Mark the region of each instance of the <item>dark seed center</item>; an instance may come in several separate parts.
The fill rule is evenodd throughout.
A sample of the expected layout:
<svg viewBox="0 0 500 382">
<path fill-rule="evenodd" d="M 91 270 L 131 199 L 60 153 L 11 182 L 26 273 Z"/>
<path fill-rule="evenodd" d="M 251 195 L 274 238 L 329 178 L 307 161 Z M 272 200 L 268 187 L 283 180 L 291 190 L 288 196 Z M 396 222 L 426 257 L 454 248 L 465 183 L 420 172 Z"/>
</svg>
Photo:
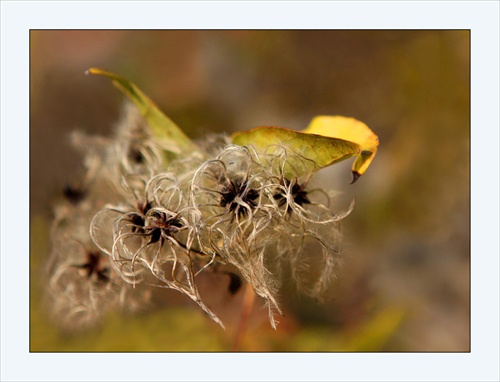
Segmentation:
<svg viewBox="0 0 500 382">
<path fill-rule="evenodd" d="M 229 181 L 229 185 L 221 192 L 220 205 L 222 207 L 228 207 L 230 212 L 238 211 L 238 215 L 242 215 L 245 216 L 248 211 L 244 208 L 239 208 L 239 204 L 235 200 L 238 196 L 245 203 L 249 205 L 251 208 L 255 208 L 258 204 L 254 201 L 260 196 L 258 190 L 251 188 L 247 189 L 247 183 L 242 181 Z"/>
</svg>

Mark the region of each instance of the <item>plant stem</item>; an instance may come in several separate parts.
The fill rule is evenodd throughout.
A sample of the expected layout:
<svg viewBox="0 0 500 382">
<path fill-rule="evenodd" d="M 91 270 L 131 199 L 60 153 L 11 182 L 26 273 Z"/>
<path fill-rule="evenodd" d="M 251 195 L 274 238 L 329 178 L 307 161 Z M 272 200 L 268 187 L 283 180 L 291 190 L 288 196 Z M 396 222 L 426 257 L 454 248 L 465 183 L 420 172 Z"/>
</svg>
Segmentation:
<svg viewBox="0 0 500 382">
<path fill-rule="evenodd" d="M 240 318 L 233 342 L 232 351 L 239 351 L 241 346 L 242 340 L 247 329 L 248 323 L 248 319 L 252 310 L 255 298 L 255 294 L 252 287 L 248 284 L 245 284 L 245 290 L 243 300 L 242 309 Z"/>
</svg>

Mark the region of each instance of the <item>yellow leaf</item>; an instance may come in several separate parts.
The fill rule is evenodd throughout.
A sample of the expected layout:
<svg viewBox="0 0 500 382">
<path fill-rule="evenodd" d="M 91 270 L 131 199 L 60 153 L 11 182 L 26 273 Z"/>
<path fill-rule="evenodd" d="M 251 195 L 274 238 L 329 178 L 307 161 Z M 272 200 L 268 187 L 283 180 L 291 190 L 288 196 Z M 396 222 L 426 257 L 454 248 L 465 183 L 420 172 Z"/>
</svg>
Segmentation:
<svg viewBox="0 0 500 382">
<path fill-rule="evenodd" d="M 317 116 L 311 122 L 307 128 L 303 132 L 312 134 L 316 134 L 328 137 L 344 139 L 348 141 L 356 143 L 360 146 L 361 150 L 352 167 L 353 177 L 353 182 L 359 178 L 363 174 L 364 174 L 372 161 L 377 151 L 379 143 L 379 138 L 369 128 L 366 124 L 353 118 L 338 116 Z"/>
<path fill-rule="evenodd" d="M 185 152 L 196 150 L 196 146 L 173 121 L 164 114 L 135 84 L 116 74 L 96 68 L 89 68 L 87 74 L 101 75 L 110 78 L 115 86 L 121 90 L 137 107 L 147 122 L 154 136 L 158 138 L 168 139 L 174 142 Z"/>
<path fill-rule="evenodd" d="M 254 129 L 235 133 L 232 137 L 232 143 L 239 145 L 253 145 L 257 150 L 265 151 L 273 145 L 281 145 L 289 147 L 296 153 L 301 156 L 314 161 L 317 170 L 357 155 L 357 157 L 352 168 L 353 178 L 352 184 L 364 173 L 373 159 L 378 147 L 378 138 L 365 124 L 352 118 L 336 116 L 336 117 L 321 116 L 313 119 L 310 125 L 303 131 L 297 131 L 279 127 L 258 127 Z M 300 168 L 292 163 L 290 168 Z M 300 177 L 303 174 L 295 174 Z"/>
</svg>

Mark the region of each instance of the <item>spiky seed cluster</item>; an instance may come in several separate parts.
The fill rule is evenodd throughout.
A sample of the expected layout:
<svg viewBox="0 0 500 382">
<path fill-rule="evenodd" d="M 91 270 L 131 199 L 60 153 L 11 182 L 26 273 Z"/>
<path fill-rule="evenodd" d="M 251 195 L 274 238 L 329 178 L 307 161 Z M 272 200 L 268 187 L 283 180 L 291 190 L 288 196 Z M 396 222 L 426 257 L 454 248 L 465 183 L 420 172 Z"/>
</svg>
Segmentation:
<svg viewBox="0 0 500 382">
<path fill-rule="evenodd" d="M 196 277 L 200 272 L 217 269 L 220 264 L 230 264 L 238 270 L 241 276 L 268 305 L 270 322 L 276 328 L 275 313 L 281 313 L 277 295 L 283 279 L 290 274 L 301 290 L 319 298 L 330 282 L 339 259 L 341 237 L 338 222 L 352 210 L 335 215 L 329 209 L 331 196 L 323 190 L 309 189 L 308 185 L 316 163 L 299 156 L 287 147 L 273 146 L 263 153 L 249 147 L 236 146 L 227 142 L 214 152 L 214 146 L 171 159 L 183 151 L 175 143 L 152 137 L 147 127 L 129 106 L 114 139 L 77 137 L 76 141 L 86 154 L 86 174 L 82 188 L 86 192 L 77 198 L 70 197 L 58 210 L 52 233 L 53 241 L 49 289 L 55 312 L 69 322 L 80 320 L 92 322 L 106 310 L 126 306 L 137 306 L 146 303 L 147 289 L 154 287 L 174 289 L 191 298 L 215 321 L 224 326 L 219 319 L 202 300 L 196 284 Z M 241 283 L 240 277 L 230 272 L 231 277 L 230 290 L 235 293 Z M 142 288 L 143 293 L 135 293 Z"/>
<path fill-rule="evenodd" d="M 147 292 L 144 288 L 130 289 L 117 273 L 112 271 L 112 263 L 109 257 L 94 244 L 89 234 L 88 228 L 95 214 L 95 209 L 89 199 L 81 200 L 72 198 L 68 198 L 55 209 L 55 218 L 52 228 L 52 252 L 46 270 L 49 276 L 49 280 L 46 298 L 51 307 L 51 314 L 60 324 L 63 329 L 70 331 L 81 330 L 93 325 L 97 321 L 109 310 L 120 308 L 132 312 L 141 309 L 147 302 Z"/>
</svg>

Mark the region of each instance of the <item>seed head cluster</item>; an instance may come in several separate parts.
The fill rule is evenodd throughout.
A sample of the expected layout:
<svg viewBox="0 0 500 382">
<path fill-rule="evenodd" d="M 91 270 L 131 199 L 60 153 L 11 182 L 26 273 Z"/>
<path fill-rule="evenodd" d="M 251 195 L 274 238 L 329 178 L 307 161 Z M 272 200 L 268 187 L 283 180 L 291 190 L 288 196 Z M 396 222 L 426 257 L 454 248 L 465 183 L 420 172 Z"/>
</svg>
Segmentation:
<svg viewBox="0 0 500 382">
<path fill-rule="evenodd" d="M 68 329 L 80 328 L 95 323 L 109 309 L 139 310 L 147 307 L 152 289 L 166 288 L 178 291 L 190 298 L 216 322 L 224 326 L 220 319 L 202 299 L 197 286 L 197 277 L 202 272 L 214 272 L 222 266 L 231 266 L 229 292 L 235 295 L 243 282 L 248 284 L 267 306 L 271 325 L 276 328 L 276 318 L 281 312 L 278 294 L 283 281 L 292 279 L 300 291 L 320 299 L 333 278 L 341 252 L 341 235 L 339 223 L 352 209 L 336 214 L 331 211 L 332 195 L 326 191 L 308 187 L 316 164 L 285 146 L 273 145 L 263 152 L 251 146 L 236 146 L 222 136 L 216 143 L 210 137 L 210 144 L 199 143 L 199 149 L 186 154 L 176 142 L 153 136 L 147 125 L 132 106 L 127 106 L 113 138 L 89 137 L 79 133 L 73 135 L 73 143 L 84 153 L 85 173 L 80 184 L 64 189 L 65 200 L 56 207 L 52 233 L 52 251 L 48 269 L 49 276 L 48 295 L 54 316 Z"/>
</svg>

